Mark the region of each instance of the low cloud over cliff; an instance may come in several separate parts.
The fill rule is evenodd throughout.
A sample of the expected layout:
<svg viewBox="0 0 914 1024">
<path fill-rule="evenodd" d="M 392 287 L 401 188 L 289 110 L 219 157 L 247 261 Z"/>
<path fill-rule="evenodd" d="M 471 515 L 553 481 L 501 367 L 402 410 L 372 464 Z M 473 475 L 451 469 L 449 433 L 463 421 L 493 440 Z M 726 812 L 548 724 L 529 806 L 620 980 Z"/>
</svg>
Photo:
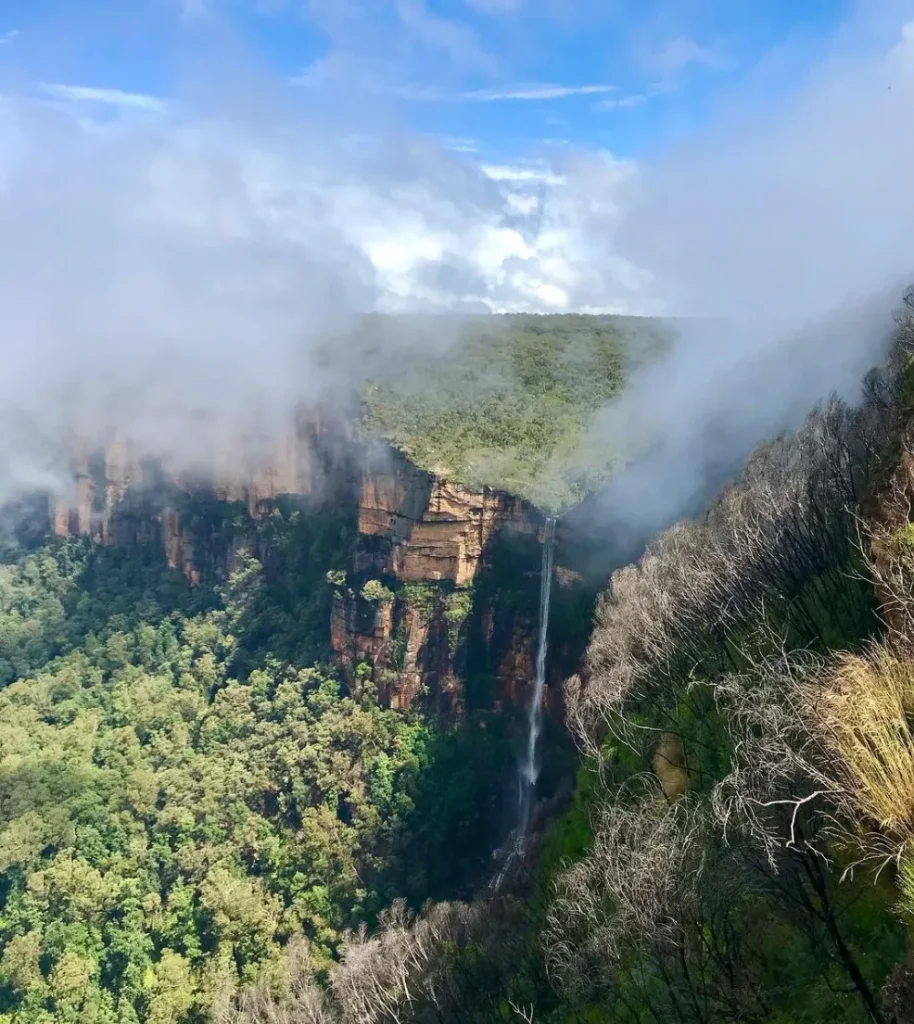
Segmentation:
<svg viewBox="0 0 914 1024">
<path fill-rule="evenodd" d="M 914 38 L 905 4 L 887 1 L 862 6 L 811 67 L 790 70 L 790 50 L 772 56 L 701 132 L 639 164 L 596 151 L 489 158 L 404 130 L 390 102 L 365 103 L 304 85 L 238 81 L 167 98 L 31 81 L 7 87 L 0 113 L 0 331 L 3 342 L 3 487 L 7 493 L 56 477 L 58 439 L 75 425 L 116 424 L 154 448 L 191 459 L 225 428 L 269 431 L 299 400 L 320 397 L 330 385 L 312 355 L 366 310 L 612 310 L 715 318 L 687 329 L 670 362 L 646 371 L 600 421 L 597 433 L 631 433 L 655 460 L 613 491 L 611 514 L 653 523 L 673 515 L 757 440 L 793 419 L 832 387 L 850 392 L 884 341 L 891 305 L 911 271 L 914 201 L 907 179 L 914 143 L 905 127 L 914 108 Z M 841 307 L 856 311 L 819 329 L 808 326 Z M 448 337 L 430 333 L 422 345 L 446 344 Z"/>
</svg>

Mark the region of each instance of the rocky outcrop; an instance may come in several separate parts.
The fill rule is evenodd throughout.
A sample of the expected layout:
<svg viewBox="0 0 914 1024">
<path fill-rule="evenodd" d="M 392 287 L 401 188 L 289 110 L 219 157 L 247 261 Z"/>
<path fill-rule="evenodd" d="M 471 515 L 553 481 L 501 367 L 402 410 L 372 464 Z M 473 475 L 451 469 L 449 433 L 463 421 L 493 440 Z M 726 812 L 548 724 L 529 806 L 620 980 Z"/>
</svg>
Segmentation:
<svg viewBox="0 0 914 1024">
<path fill-rule="evenodd" d="M 278 497 L 285 495 L 307 496 L 314 493 L 317 482 L 315 478 L 315 442 L 319 435 L 319 427 L 315 424 L 300 424 L 269 444 L 261 443 L 251 450 L 227 450 L 220 453 L 210 471 L 203 467 L 201 476 L 212 480 L 214 491 L 222 500 L 243 502 L 247 505 L 250 515 L 255 518 L 270 511 Z"/>
<path fill-rule="evenodd" d="M 194 583 L 201 583 L 201 573 L 195 557 L 194 543 L 190 531 L 185 529 L 178 511 L 167 505 L 159 512 L 157 520 L 161 528 L 161 538 L 167 564 L 170 568 L 179 570 Z"/>
<path fill-rule="evenodd" d="M 116 439 L 95 448 L 82 441 L 75 445 L 71 460 L 73 484 L 68 492 L 52 497 L 50 510 L 52 531 L 60 536 L 90 536 L 104 542 L 111 540 L 112 517 L 128 494 L 148 486 L 169 486 L 176 490 L 189 493 L 204 489 L 223 500 L 246 503 L 251 515 L 256 517 L 268 511 L 277 497 L 284 494 L 305 495 L 313 490 L 310 439 L 293 433 L 279 441 L 271 454 L 254 464 L 247 459 L 221 452 L 214 455 L 209 465 L 197 465 L 193 472 L 184 471 L 170 474 L 124 439 Z"/>
<path fill-rule="evenodd" d="M 68 490 L 50 497 L 50 531 L 61 537 L 87 536 L 103 544 L 161 543 L 168 565 L 185 573 L 191 580 L 199 583 L 206 539 L 195 536 L 185 508 L 196 498 L 243 506 L 252 522 L 268 515 L 281 497 L 311 498 L 328 485 L 331 477 L 346 473 L 352 457 L 351 432 L 339 423 L 314 416 L 297 420 L 284 434 L 267 442 L 262 439 L 241 438 L 224 442 L 206 458 L 173 467 L 174 459 L 152 457 L 148 450 L 117 436 L 105 442 L 79 438 L 71 445 L 70 464 L 72 483 Z M 245 537 L 234 537 L 218 574 L 229 572 L 231 555 L 247 545 Z"/>
<path fill-rule="evenodd" d="M 404 455 L 389 448 L 366 458 L 361 480 L 358 518 L 359 538 L 346 585 L 337 588 L 331 633 L 333 647 L 353 686 L 370 679 L 384 699 L 394 706 L 408 706 L 421 697 L 447 713 L 457 713 L 462 708 L 471 641 L 486 648 L 486 673 L 494 679 L 493 707 L 502 702 L 519 703 L 532 673 L 531 617 L 518 608 L 496 609 L 498 595 L 491 583 L 480 589 L 480 578 L 490 566 L 494 543 L 512 535 L 536 546 L 543 519 L 528 503 L 503 492 L 465 487 L 416 468 Z M 538 554 L 528 569 L 538 568 Z"/>
<path fill-rule="evenodd" d="M 391 449 L 383 463 L 376 456 L 363 472 L 359 514 L 359 533 L 366 537 L 378 538 L 382 543 L 366 547 L 367 557 L 362 564 L 405 581 L 450 581 L 459 587 L 471 584 L 476 577 L 482 556 L 495 532 L 505 527 L 536 535 L 542 519 L 524 500 L 487 488 L 475 490 L 453 483 L 417 469 L 401 454 Z"/>
<path fill-rule="evenodd" d="M 392 707 L 407 708 L 422 699 L 426 707 L 447 715 L 457 715 L 463 707 L 463 681 L 458 667 L 459 633 L 448 620 L 448 592 L 431 587 L 419 593 L 408 588 L 390 594 L 389 598 L 379 601 L 369 600 L 354 588 L 341 588 L 336 591 L 332 612 L 331 644 L 356 693 L 370 685 L 382 702 Z"/>
<path fill-rule="evenodd" d="M 509 632 L 507 641 L 497 644 L 496 678 L 498 685 L 497 703 L 506 702 L 514 706 L 524 706 L 529 695 L 528 690 L 533 685 L 536 635 L 531 623 L 522 619 L 515 619 Z"/>
</svg>

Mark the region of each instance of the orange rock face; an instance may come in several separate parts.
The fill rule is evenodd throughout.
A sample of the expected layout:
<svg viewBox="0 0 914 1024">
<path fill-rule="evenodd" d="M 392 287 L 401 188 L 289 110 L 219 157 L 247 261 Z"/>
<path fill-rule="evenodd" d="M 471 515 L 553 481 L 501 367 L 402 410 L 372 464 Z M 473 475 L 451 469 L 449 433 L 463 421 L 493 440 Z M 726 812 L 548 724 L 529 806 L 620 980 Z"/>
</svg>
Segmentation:
<svg viewBox="0 0 914 1024">
<path fill-rule="evenodd" d="M 409 707 L 421 698 L 447 714 L 458 713 L 463 703 L 465 621 L 471 601 L 467 593 L 488 563 L 493 540 L 504 528 L 536 539 L 542 520 L 524 501 L 494 490 L 467 488 L 422 471 L 393 448 L 372 455 L 353 446 L 347 433 L 340 457 L 362 459 L 361 477 L 346 483 L 347 500 L 358 501 L 358 537 L 348 568 L 353 586 L 338 587 L 329 624 L 330 643 L 355 693 L 369 685 L 392 707 Z M 51 501 L 51 529 L 59 536 L 87 535 L 102 543 L 161 543 L 168 564 L 196 583 L 228 572 L 237 552 L 253 541 L 243 536 L 233 537 L 215 562 L 206 538 L 195 535 L 170 493 L 202 494 L 246 505 L 252 519 L 269 514 L 278 496 L 311 496 L 324 485 L 326 474 L 335 472 L 319 442 L 322 426 L 303 422 L 270 445 L 224 446 L 193 473 L 177 474 L 142 460 L 126 440 L 116 438 L 104 446 L 75 445 L 72 457 L 73 483 L 70 493 Z M 526 700 L 533 656 L 528 618 L 502 614 L 495 638 L 492 609 L 481 607 L 474 621 L 482 646 L 491 649 L 491 675 L 496 678 L 500 700 L 516 703 Z M 164 498 L 127 516 L 115 514 L 138 506 L 130 500 L 155 480 L 164 484 Z M 360 588 L 369 580 L 386 583 L 381 600 L 363 597 Z M 455 593 L 467 606 L 454 607 Z"/>
<path fill-rule="evenodd" d="M 509 703 L 516 705 L 527 704 L 534 679 L 535 636 L 526 622 L 516 622 L 511 632 L 509 642 L 502 647 L 498 661 L 498 678 L 500 690 Z"/>
<path fill-rule="evenodd" d="M 526 503 L 510 495 L 488 489 L 474 490 L 437 478 L 414 467 L 403 456 L 392 454 L 390 464 L 379 469 L 367 469 L 363 475 L 359 515 L 359 530 L 362 535 L 383 537 L 390 541 L 391 549 L 386 564 L 377 567 L 405 581 L 448 581 L 465 587 L 475 579 L 481 559 L 495 532 L 507 524 L 523 532 L 535 534 L 538 528 Z"/>
<path fill-rule="evenodd" d="M 194 564 L 194 552 L 191 540 L 182 530 L 180 519 L 178 512 L 171 508 L 164 508 L 160 514 L 159 519 L 162 531 L 162 540 L 168 566 L 180 570 L 194 583 L 200 583 L 200 575 Z"/>
<path fill-rule="evenodd" d="M 536 537 L 541 518 L 522 500 L 488 489 L 474 490 L 421 471 L 393 449 L 384 458 L 366 462 L 361 478 L 358 524 L 360 540 L 352 562 L 358 579 L 384 577 L 397 593 L 371 620 L 371 612 L 355 589 L 337 594 L 331 632 L 333 647 L 351 680 L 370 671 L 382 700 L 398 707 L 408 707 L 421 696 L 449 714 L 459 712 L 463 701 L 460 623 L 447 603 L 456 588 L 470 588 L 487 562 L 490 546 L 502 528 Z M 493 657 L 501 697 L 512 702 L 523 698 L 531 667 L 530 637 L 521 636 L 528 623 L 512 628 L 506 647 Z M 482 644 L 493 643 L 493 609 L 482 608 L 477 627 L 483 635 Z"/>
<path fill-rule="evenodd" d="M 131 463 L 129 447 L 123 440 L 116 440 L 109 444 L 105 454 L 105 470 L 104 513 L 101 520 L 101 533 L 103 541 L 110 542 L 110 518 L 112 512 L 124 498 L 131 483 L 135 485 L 142 483 L 142 471 L 140 466 Z"/>
<path fill-rule="evenodd" d="M 314 424 L 291 430 L 267 448 L 258 445 L 253 454 L 242 447 L 234 452 L 227 448 L 213 453 L 208 466 L 197 466 L 193 475 L 164 473 L 164 481 L 179 490 L 193 492 L 203 487 L 221 499 L 246 503 L 252 517 L 257 518 L 269 512 L 280 495 L 310 495 L 314 489 L 312 450 L 315 434 Z M 103 543 L 113 543 L 112 518 L 129 494 L 141 488 L 144 482 L 144 464 L 137 451 L 124 439 L 117 438 L 94 450 L 82 439 L 74 443 L 71 459 L 73 483 L 69 493 L 52 498 L 49 512 L 51 531 L 58 536 L 89 536 Z M 193 546 L 175 509 L 165 507 L 156 517 L 168 564 L 181 569 L 192 579 L 199 579 L 199 574 L 193 567 Z"/>
</svg>

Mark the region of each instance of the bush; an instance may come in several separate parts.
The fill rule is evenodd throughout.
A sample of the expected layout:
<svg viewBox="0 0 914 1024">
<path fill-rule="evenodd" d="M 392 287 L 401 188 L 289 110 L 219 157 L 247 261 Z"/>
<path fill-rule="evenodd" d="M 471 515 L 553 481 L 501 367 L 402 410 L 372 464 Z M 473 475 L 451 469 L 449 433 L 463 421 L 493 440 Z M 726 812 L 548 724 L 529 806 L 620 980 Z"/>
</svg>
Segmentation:
<svg viewBox="0 0 914 1024">
<path fill-rule="evenodd" d="M 361 595 L 364 600 L 374 603 L 387 604 L 393 601 L 394 595 L 381 581 L 373 579 L 368 581 L 362 586 Z"/>
<path fill-rule="evenodd" d="M 448 595 L 445 602 L 444 617 L 448 627 L 449 644 L 452 650 L 456 648 L 459 636 L 460 628 L 471 612 L 473 600 L 473 592 L 471 588 L 459 588 Z"/>
</svg>

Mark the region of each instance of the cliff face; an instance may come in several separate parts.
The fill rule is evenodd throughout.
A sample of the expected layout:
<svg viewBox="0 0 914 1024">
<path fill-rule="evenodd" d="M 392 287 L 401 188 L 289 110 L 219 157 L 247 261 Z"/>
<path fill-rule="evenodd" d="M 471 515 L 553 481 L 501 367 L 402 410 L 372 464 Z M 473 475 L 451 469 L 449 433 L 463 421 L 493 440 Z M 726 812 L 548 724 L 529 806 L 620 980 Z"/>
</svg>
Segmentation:
<svg viewBox="0 0 914 1024">
<path fill-rule="evenodd" d="M 531 534 L 537 531 L 535 513 L 525 502 L 502 492 L 467 489 L 419 470 L 399 453 L 391 452 L 387 464 L 367 465 L 363 474 L 359 510 L 359 532 L 365 537 L 379 537 L 381 544 L 366 545 L 367 565 L 402 580 L 449 581 L 458 587 L 470 585 L 476 577 L 481 559 L 494 533 L 505 526 Z"/>
<path fill-rule="evenodd" d="M 495 667 L 489 701 L 514 700 L 531 675 L 533 639 L 528 615 L 520 609 L 509 610 L 509 623 L 496 630 L 497 596 L 493 588 L 479 588 L 480 579 L 492 568 L 491 555 L 496 544 L 525 540 L 537 544 L 541 518 L 530 505 L 510 495 L 488 489 L 473 490 L 444 480 L 416 468 L 402 454 L 388 450 L 381 459 L 366 459 L 361 480 L 358 520 L 359 538 L 347 578 L 336 587 L 331 630 L 332 646 L 354 686 L 372 683 L 392 706 L 409 706 L 421 697 L 430 699 L 439 711 L 452 714 L 461 711 L 467 698 L 465 682 L 474 669 L 469 652 L 474 643 L 484 642 Z"/>
<path fill-rule="evenodd" d="M 115 438 L 101 444 L 77 439 L 71 450 L 72 487 L 69 492 L 50 499 L 50 531 L 61 537 L 86 536 L 105 544 L 160 543 L 169 566 L 185 573 L 193 582 L 201 582 L 206 562 L 212 563 L 211 552 L 202 552 L 206 539 L 191 528 L 187 511 L 188 502 L 202 498 L 244 508 L 253 522 L 268 514 L 281 496 L 308 497 L 326 482 L 326 453 L 322 449 L 330 436 L 332 445 L 344 452 L 349 439 L 340 435 L 338 429 L 315 422 L 294 424 L 286 435 L 269 444 L 227 446 L 193 468 L 170 472 L 167 464 L 141 453 L 125 439 Z M 231 569 L 232 555 L 245 546 L 249 538 L 238 536 L 218 564 L 208 566 L 216 576 L 224 575 Z"/>
<path fill-rule="evenodd" d="M 75 445 L 72 457 L 72 492 L 51 501 L 51 529 L 59 536 L 88 536 L 103 544 L 160 544 L 168 564 L 196 582 L 213 582 L 229 574 L 238 552 L 246 549 L 269 561 L 257 526 L 285 497 L 307 508 L 326 501 L 347 504 L 357 518 L 357 536 L 344 565 L 327 576 L 333 591 L 329 643 L 354 692 L 375 689 L 382 701 L 396 707 L 423 706 L 449 716 L 466 709 L 526 704 L 533 673 L 542 516 L 526 503 L 504 492 L 467 489 L 420 470 L 390 447 L 367 452 L 344 426 L 302 422 L 268 449 L 221 451 L 194 473 L 170 473 L 162 463 L 140 458 L 127 442 L 116 438 L 104 446 Z"/>
</svg>

